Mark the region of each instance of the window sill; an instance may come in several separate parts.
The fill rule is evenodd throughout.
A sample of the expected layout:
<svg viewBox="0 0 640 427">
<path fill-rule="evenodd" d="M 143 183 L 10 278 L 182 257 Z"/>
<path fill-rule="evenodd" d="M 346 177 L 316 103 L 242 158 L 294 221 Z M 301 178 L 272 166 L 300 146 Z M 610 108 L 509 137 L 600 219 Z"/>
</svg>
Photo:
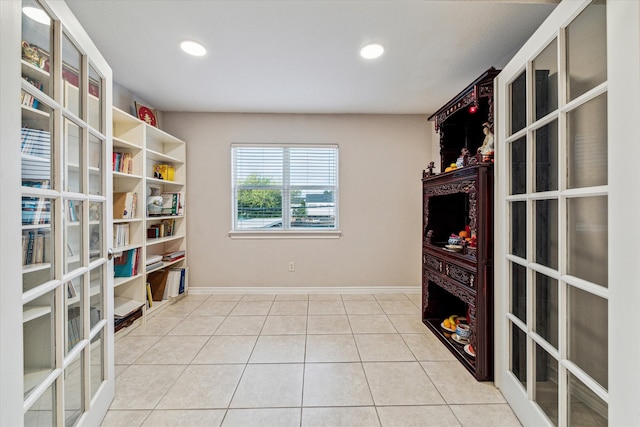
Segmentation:
<svg viewBox="0 0 640 427">
<path fill-rule="evenodd" d="M 276 231 L 229 231 L 229 237 L 233 239 L 335 239 L 340 238 L 342 234 L 340 230 L 333 230 L 313 231 L 309 230 L 305 231 L 284 231 L 280 230 Z"/>
</svg>

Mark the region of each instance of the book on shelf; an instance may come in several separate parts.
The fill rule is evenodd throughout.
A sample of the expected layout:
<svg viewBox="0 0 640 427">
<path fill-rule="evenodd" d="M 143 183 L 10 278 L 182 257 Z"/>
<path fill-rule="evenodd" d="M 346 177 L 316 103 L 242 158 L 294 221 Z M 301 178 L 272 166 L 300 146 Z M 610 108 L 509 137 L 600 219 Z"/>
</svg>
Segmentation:
<svg viewBox="0 0 640 427">
<path fill-rule="evenodd" d="M 153 301 L 150 283 L 147 282 L 146 285 L 146 290 L 147 306 L 148 308 L 152 308 L 153 306 Z"/>
<path fill-rule="evenodd" d="M 147 231 L 147 238 L 154 238 L 169 237 L 174 235 L 175 225 L 175 219 L 165 219 L 158 223 L 150 225 Z"/>
<path fill-rule="evenodd" d="M 173 165 L 165 164 L 156 164 L 154 168 L 154 178 L 159 179 L 170 181 L 175 181 L 175 169 Z"/>
<path fill-rule="evenodd" d="M 22 234 L 22 266 L 28 265 L 44 263 L 46 258 L 45 247 L 46 243 L 45 239 L 46 237 L 44 233 L 37 231 L 31 230 Z"/>
<path fill-rule="evenodd" d="M 49 224 L 50 222 L 51 200 L 46 198 L 32 197 L 22 197 L 22 225 Z"/>
<path fill-rule="evenodd" d="M 68 200 L 67 220 L 71 222 L 78 222 L 78 216 L 77 209 L 78 205 L 72 200 Z"/>
<path fill-rule="evenodd" d="M 131 174 L 133 167 L 132 154 L 128 152 L 116 152 L 114 151 L 112 155 L 112 171 L 117 172 Z"/>
<path fill-rule="evenodd" d="M 151 255 L 145 259 L 145 265 L 148 265 L 162 261 L 162 255 Z"/>
<path fill-rule="evenodd" d="M 160 268 L 164 266 L 164 264 L 162 261 L 158 261 L 158 262 L 147 264 L 145 268 L 146 272 L 152 271 L 156 269 Z"/>
<path fill-rule="evenodd" d="M 138 273 L 137 267 L 139 259 L 140 248 L 135 248 L 129 250 L 123 251 L 120 256 L 114 258 L 114 277 L 131 277 L 137 275 Z"/>
<path fill-rule="evenodd" d="M 114 248 L 122 247 L 129 245 L 130 229 L 130 224 L 128 223 L 113 224 L 114 232 Z"/>
<path fill-rule="evenodd" d="M 169 271 L 166 269 L 159 270 L 148 273 L 147 280 L 150 285 L 152 296 L 153 301 L 162 301 L 165 294 L 165 289 L 167 281 L 167 276 Z"/>
<path fill-rule="evenodd" d="M 68 298 L 74 298 L 77 296 L 77 292 L 75 288 L 75 287 L 71 281 L 67 282 L 67 294 Z"/>
<path fill-rule="evenodd" d="M 166 252 L 162 254 L 162 260 L 165 261 L 169 261 L 169 262 L 184 258 L 186 254 L 186 250 L 177 250 L 179 251 Z"/>
<path fill-rule="evenodd" d="M 91 307 L 90 308 L 90 327 L 91 329 L 100 321 L 101 317 L 101 312 L 99 308 L 93 306 Z"/>
<path fill-rule="evenodd" d="M 162 198 L 162 215 L 184 215 L 184 192 L 165 192 L 161 194 Z"/>
<path fill-rule="evenodd" d="M 35 156 L 46 160 L 50 159 L 51 146 L 50 139 L 50 133 L 44 130 L 34 129 L 26 127 L 21 127 L 21 151 L 23 155 Z"/>
<path fill-rule="evenodd" d="M 133 192 L 113 192 L 113 219 L 131 219 L 135 218 L 136 213 L 137 201 L 137 193 Z"/>
<path fill-rule="evenodd" d="M 179 193 L 162 193 L 162 215 L 177 215 L 178 209 L 178 203 Z"/>
<path fill-rule="evenodd" d="M 76 344 L 82 339 L 82 327 L 80 313 L 80 307 L 72 307 L 68 309 L 67 328 L 68 348 L 72 348 Z"/>
<path fill-rule="evenodd" d="M 167 282 L 167 297 L 174 298 L 184 293 L 185 289 L 186 272 L 186 268 L 171 268 L 168 275 Z"/>
<path fill-rule="evenodd" d="M 138 301 L 118 296 L 114 296 L 114 318 L 124 318 L 133 313 L 145 304 Z"/>
</svg>

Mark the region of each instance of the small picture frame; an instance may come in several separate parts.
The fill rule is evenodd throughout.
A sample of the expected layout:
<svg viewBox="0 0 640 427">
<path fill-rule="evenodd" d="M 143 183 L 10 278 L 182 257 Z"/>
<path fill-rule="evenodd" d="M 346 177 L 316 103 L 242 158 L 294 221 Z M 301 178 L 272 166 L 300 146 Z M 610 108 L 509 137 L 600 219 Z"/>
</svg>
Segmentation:
<svg viewBox="0 0 640 427">
<path fill-rule="evenodd" d="M 154 127 L 159 128 L 159 126 L 156 109 L 152 108 L 134 100 L 134 104 L 136 112 L 136 116 L 141 120 Z"/>
</svg>

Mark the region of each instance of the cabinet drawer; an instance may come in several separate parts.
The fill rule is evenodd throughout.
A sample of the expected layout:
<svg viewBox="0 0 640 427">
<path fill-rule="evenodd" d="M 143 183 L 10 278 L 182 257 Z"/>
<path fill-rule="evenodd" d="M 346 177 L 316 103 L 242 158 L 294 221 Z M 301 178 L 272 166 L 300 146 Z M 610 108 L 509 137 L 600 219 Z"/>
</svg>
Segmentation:
<svg viewBox="0 0 640 427">
<path fill-rule="evenodd" d="M 476 283 L 476 276 L 475 272 L 465 269 L 457 265 L 447 262 L 445 264 L 444 274 L 460 283 L 469 287 L 475 289 Z"/>
<path fill-rule="evenodd" d="M 423 266 L 432 270 L 439 272 L 443 272 L 443 262 L 437 258 L 431 255 L 427 254 L 423 254 Z"/>
</svg>

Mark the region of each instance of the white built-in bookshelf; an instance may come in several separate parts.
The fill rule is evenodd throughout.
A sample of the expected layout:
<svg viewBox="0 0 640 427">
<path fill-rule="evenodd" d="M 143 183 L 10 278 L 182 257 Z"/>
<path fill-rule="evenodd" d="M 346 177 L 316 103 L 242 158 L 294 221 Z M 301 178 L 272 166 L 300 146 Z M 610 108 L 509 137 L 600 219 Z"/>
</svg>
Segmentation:
<svg viewBox="0 0 640 427">
<path fill-rule="evenodd" d="M 186 146 L 185 142 L 114 107 L 113 112 L 113 149 L 114 235 L 115 271 L 126 251 L 136 254 L 131 272 L 127 267 L 123 277 L 114 277 L 114 312 L 116 316 L 116 329 L 120 329 L 120 323 L 127 325 L 140 316 L 144 322 L 146 318 L 187 293 L 186 260 L 186 222 L 184 205 L 186 189 Z M 147 208 L 147 199 L 153 188 L 166 198 L 163 212 L 151 215 Z M 126 192 L 135 194 L 133 202 L 122 202 L 125 211 L 135 211 L 130 217 L 120 218 L 121 209 L 116 200 L 127 200 Z M 164 254 L 171 253 L 181 254 L 183 250 L 184 255 L 172 260 L 162 259 Z M 170 194 L 175 194 L 175 206 L 168 206 Z M 157 288 L 163 281 L 166 291 Z M 180 269 L 184 269 L 184 277 L 179 277 Z M 158 165 L 162 165 L 162 174 L 158 173 Z M 152 287 L 151 298 L 147 283 Z M 160 293 L 163 300 L 155 299 Z M 166 176 L 169 168 L 172 176 Z M 123 321 L 120 316 L 129 317 Z M 180 289 L 180 279 L 184 285 Z"/>
</svg>

